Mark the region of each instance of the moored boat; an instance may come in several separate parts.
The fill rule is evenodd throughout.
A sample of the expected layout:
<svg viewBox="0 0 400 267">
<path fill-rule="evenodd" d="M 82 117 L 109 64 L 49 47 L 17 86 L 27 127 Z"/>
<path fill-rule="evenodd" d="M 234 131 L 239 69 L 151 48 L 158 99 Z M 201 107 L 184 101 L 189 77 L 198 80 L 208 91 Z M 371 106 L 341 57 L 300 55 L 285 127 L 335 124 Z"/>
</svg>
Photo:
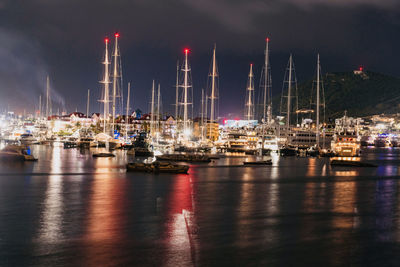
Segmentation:
<svg viewBox="0 0 400 267">
<path fill-rule="evenodd" d="M 112 153 L 106 153 L 102 152 L 104 153 L 97 153 L 93 154 L 93 157 L 114 157 L 116 156 Z"/>
<path fill-rule="evenodd" d="M 350 160 L 344 160 L 334 159 L 330 162 L 331 166 L 336 166 L 361 167 L 377 167 L 377 165 L 371 163 L 358 161 Z"/>
<path fill-rule="evenodd" d="M 272 160 L 267 160 L 263 161 L 246 161 L 242 163 L 245 165 L 272 165 Z"/>
<path fill-rule="evenodd" d="M 0 151 L 0 160 L 5 161 L 35 161 L 38 160 L 31 155 L 30 155 L 28 147 L 22 146 L 13 145 L 9 145 Z"/>
<path fill-rule="evenodd" d="M 193 154 L 166 154 L 164 155 L 156 156 L 157 160 L 164 161 L 172 161 L 191 162 L 211 162 L 211 158 L 205 155 Z"/>
<path fill-rule="evenodd" d="M 187 173 L 189 169 L 189 166 L 185 165 L 171 164 L 173 163 L 165 162 L 156 162 L 158 161 L 151 163 L 128 163 L 127 166 L 127 171 L 138 172 L 144 172 L 163 173 Z"/>
</svg>

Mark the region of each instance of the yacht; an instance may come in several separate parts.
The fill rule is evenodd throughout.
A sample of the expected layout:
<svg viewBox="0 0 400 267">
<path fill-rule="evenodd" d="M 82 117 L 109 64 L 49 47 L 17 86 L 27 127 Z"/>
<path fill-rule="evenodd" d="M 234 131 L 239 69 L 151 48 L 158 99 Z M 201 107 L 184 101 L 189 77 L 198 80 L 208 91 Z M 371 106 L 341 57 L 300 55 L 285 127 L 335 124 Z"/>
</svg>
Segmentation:
<svg viewBox="0 0 400 267">
<path fill-rule="evenodd" d="M 37 138 L 35 138 L 32 134 L 28 133 L 24 133 L 26 134 L 21 134 L 19 138 L 19 140 L 21 143 L 22 144 L 33 144 L 38 142 Z"/>
<path fill-rule="evenodd" d="M 246 133 L 240 131 L 236 132 L 237 131 L 228 133 L 227 148 L 227 152 L 244 152 L 247 150 L 248 138 Z"/>
<path fill-rule="evenodd" d="M 358 123 L 357 119 L 350 118 L 345 115 L 344 117 L 336 120 L 336 123 L 334 139 L 332 142 L 332 148 L 334 153 L 338 156 L 345 157 L 349 157 L 360 156 L 361 151 L 360 148 L 361 143 L 360 138 L 357 132 L 357 127 Z"/>
</svg>

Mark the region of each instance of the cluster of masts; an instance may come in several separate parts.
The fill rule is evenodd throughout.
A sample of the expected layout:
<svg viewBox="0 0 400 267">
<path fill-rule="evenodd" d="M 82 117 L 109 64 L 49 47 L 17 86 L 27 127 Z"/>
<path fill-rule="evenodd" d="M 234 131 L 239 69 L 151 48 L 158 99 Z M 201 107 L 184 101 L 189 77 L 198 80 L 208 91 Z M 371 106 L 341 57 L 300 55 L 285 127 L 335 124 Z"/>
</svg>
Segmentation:
<svg viewBox="0 0 400 267">
<path fill-rule="evenodd" d="M 177 128 L 176 135 L 177 139 L 189 139 L 192 133 L 193 125 L 193 90 L 191 76 L 191 69 L 188 58 L 190 50 L 187 48 L 184 49 L 184 59 L 182 64 L 177 63 L 175 109 L 175 118 L 177 122 Z M 247 82 L 244 115 L 245 120 L 250 121 L 261 118 L 264 134 L 265 126 L 271 126 L 273 121 L 272 112 L 272 101 L 270 55 L 269 47 L 270 39 L 266 37 L 264 65 L 261 76 L 259 104 L 262 108 L 256 116 L 255 91 L 254 81 L 253 64 L 250 64 L 250 68 Z M 116 32 L 112 59 L 112 63 L 110 62 L 109 49 L 109 39 L 105 38 L 104 73 L 104 77 L 101 82 L 104 86 L 104 92 L 102 101 L 104 104 L 104 118 L 103 125 L 105 133 L 109 123 L 110 103 L 112 108 L 111 125 L 112 130 L 115 131 L 116 100 L 122 92 L 122 76 L 120 58 L 120 53 L 118 44 L 119 34 Z M 206 93 L 202 89 L 201 110 L 201 127 L 202 139 L 207 135 L 211 136 L 212 127 L 206 126 L 214 124 L 218 121 L 218 70 L 216 56 L 216 46 L 214 45 L 209 75 L 209 80 Z M 281 114 L 286 114 L 286 128 L 289 129 L 291 124 L 291 114 L 295 113 L 298 109 L 297 99 L 297 88 L 292 55 L 290 55 L 287 71 L 285 75 L 284 85 L 282 90 L 281 107 Z M 155 92 L 155 84 L 153 80 L 151 107 L 151 131 L 153 137 L 155 132 L 159 131 L 155 125 L 154 121 L 160 119 L 160 86 L 158 85 L 157 97 Z M 316 128 L 319 129 L 320 117 L 319 119 L 320 110 L 320 63 L 318 54 L 317 66 L 316 119 Z M 295 106 L 293 107 L 292 98 L 296 98 Z M 110 69 L 110 65 L 112 65 L 112 75 Z M 127 115 L 129 110 L 127 102 Z M 110 84 L 113 85 L 110 91 Z M 205 131 L 210 130 L 209 134 Z M 157 98 L 157 104 L 155 102 Z"/>
<path fill-rule="evenodd" d="M 120 34 L 115 32 L 114 37 L 115 37 L 114 46 L 112 57 L 112 75 L 110 75 L 110 65 L 111 65 L 109 53 L 109 39 L 105 37 L 105 52 L 103 64 L 104 66 L 104 77 L 102 81 L 100 81 L 104 86 L 104 90 L 103 99 L 101 100 L 104 104 L 103 114 L 104 118 L 103 123 L 104 132 L 108 131 L 107 130 L 107 124 L 109 121 L 109 114 L 110 102 L 111 104 L 112 111 L 111 124 L 111 128 L 113 133 L 115 129 L 115 120 L 116 114 L 117 98 L 122 95 L 122 75 L 120 58 L 120 54 L 118 42 Z M 112 89 L 110 93 L 110 84 L 112 84 Z M 109 79 L 112 78 L 112 81 Z"/>
<path fill-rule="evenodd" d="M 184 59 L 181 65 L 177 63 L 176 90 L 175 117 L 178 123 L 176 134 L 176 139 L 189 139 L 192 133 L 193 105 L 193 90 L 191 76 L 191 69 L 188 58 L 190 50 L 186 47 L 184 50 Z M 115 40 L 113 58 L 113 63 L 110 62 L 109 49 L 109 39 L 105 38 L 105 51 L 103 64 L 104 66 L 104 76 L 101 82 L 103 85 L 103 97 L 102 101 L 104 105 L 103 124 L 104 132 L 106 132 L 110 123 L 110 102 L 112 107 L 111 125 L 113 131 L 115 130 L 116 100 L 121 89 L 122 85 L 122 80 L 120 58 L 120 53 L 118 45 L 119 34 L 115 33 Z M 202 127 L 205 128 L 206 123 L 216 123 L 218 116 L 217 112 L 218 86 L 218 70 L 216 60 L 216 46 L 214 46 L 212 61 L 209 77 L 210 77 L 210 94 L 205 96 L 206 101 L 201 102 L 207 107 L 201 106 L 206 111 L 202 115 Z M 155 81 L 153 80 L 151 104 L 151 114 L 150 131 L 153 138 L 159 130 L 155 121 L 160 119 L 160 85 L 158 85 L 158 91 L 156 94 Z M 210 110 L 208 122 L 207 121 L 208 102 L 210 102 Z M 114 65 L 112 75 L 110 75 L 110 64 Z M 127 104 L 127 116 L 128 114 L 128 102 Z M 112 90 L 109 88 L 112 83 Z M 110 90 L 112 95 L 110 97 Z"/>
<path fill-rule="evenodd" d="M 121 57 L 119 46 L 119 33 L 114 33 L 114 44 L 111 56 L 109 51 L 110 40 L 105 37 L 105 48 L 104 59 L 102 63 L 104 67 L 103 78 L 100 82 L 103 86 L 103 95 L 100 101 L 103 102 L 103 125 L 104 133 L 109 131 L 113 134 L 116 128 L 117 99 L 122 97 L 122 80 Z M 272 108 L 272 101 L 270 55 L 269 45 L 271 39 L 265 38 L 264 64 L 261 72 L 260 93 L 258 103 L 262 109 L 256 109 L 253 64 L 250 64 L 244 109 L 244 118 L 249 121 L 261 119 L 262 123 L 262 132 L 264 137 L 266 127 L 270 127 L 273 123 Z M 190 49 L 184 48 L 184 59 L 182 63 L 177 62 L 176 77 L 175 118 L 177 122 L 176 133 L 176 138 L 182 140 L 190 139 L 193 127 L 193 90 L 191 76 L 191 69 L 188 58 Z M 216 57 L 216 46 L 214 44 L 206 92 L 202 88 L 201 109 L 201 140 L 211 139 L 213 127 L 218 121 L 218 106 L 219 90 L 218 69 Z M 293 59 L 292 55 L 290 55 L 281 98 L 280 113 L 285 114 L 287 134 L 289 134 L 292 114 L 298 112 L 297 89 Z M 151 113 L 150 132 L 153 137 L 160 131 L 159 126 L 155 121 L 160 121 L 161 111 L 161 96 L 159 83 L 157 93 L 153 79 L 151 106 Z M 320 106 L 324 106 L 320 100 L 322 85 L 321 81 L 320 60 L 318 53 L 316 83 L 316 128 L 318 132 L 320 124 Z M 52 112 L 49 76 L 47 77 L 46 88 L 45 113 L 42 108 L 42 98 L 39 99 L 39 117 L 45 114 L 47 118 Z M 129 109 L 130 83 L 128 83 L 128 93 L 126 107 L 126 114 L 128 117 Z M 89 103 L 90 91 L 88 91 L 87 115 L 89 112 Z M 123 110 L 122 100 L 121 105 L 119 112 Z M 317 134 L 317 145 L 319 140 L 319 134 Z M 295 103 L 291 102 L 295 97 Z M 124 120 L 128 123 L 128 119 Z"/>
</svg>

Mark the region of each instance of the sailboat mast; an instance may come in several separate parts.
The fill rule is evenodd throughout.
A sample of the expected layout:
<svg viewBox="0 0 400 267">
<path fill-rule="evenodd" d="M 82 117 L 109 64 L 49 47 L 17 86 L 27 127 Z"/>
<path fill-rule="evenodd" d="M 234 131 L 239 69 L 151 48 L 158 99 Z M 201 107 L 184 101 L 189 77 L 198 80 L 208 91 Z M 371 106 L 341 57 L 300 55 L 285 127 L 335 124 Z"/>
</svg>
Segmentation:
<svg viewBox="0 0 400 267">
<path fill-rule="evenodd" d="M 210 96 L 211 100 L 210 106 L 211 104 L 210 117 L 210 139 L 212 135 L 212 129 L 213 129 L 212 125 L 215 121 L 214 117 L 215 115 L 215 103 L 216 95 L 215 97 L 216 85 L 217 70 L 216 67 L 216 45 L 214 45 L 213 54 L 212 68 L 212 72 L 211 76 L 212 78 L 211 97 Z"/>
<path fill-rule="evenodd" d="M 89 115 L 89 108 L 90 94 L 90 89 L 88 89 L 87 100 L 87 108 L 86 112 L 87 116 L 86 115 L 87 119 Z"/>
<path fill-rule="evenodd" d="M 290 120 L 291 102 L 291 95 L 292 77 L 292 67 L 293 69 L 292 62 L 292 55 L 290 55 L 289 62 L 289 71 L 288 88 L 288 96 L 287 105 L 287 118 L 286 122 L 287 136 L 289 136 Z"/>
<path fill-rule="evenodd" d="M 161 117 L 160 112 L 160 84 L 158 84 L 157 102 L 157 131 L 159 135 L 160 130 L 160 126 L 161 120 L 160 115 Z"/>
<path fill-rule="evenodd" d="M 268 67 L 269 59 L 269 39 L 267 36 L 266 41 L 265 57 L 264 74 L 264 89 L 263 108 L 263 112 L 262 133 L 262 141 L 261 152 L 260 154 L 262 155 L 264 149 L 265 129 L 265 123 L 267 120 L 267 124 L 270 125 L 271 121 L 270 106 L 270 98 L 269 100 L 270 94 L 268 88 L 269 78 L 268 71 L 269 65 Z M 266 112 L 267 102 L 267 93 L 268 95 L 268 109 Z"/>
<path fill-rule="evenodd" d="M 41 104 L 42 100 L 42 96 L 40 94 L 39 97 L 39 119 L 41 119 L 42 113 L 42 102 Z"/>
<path fill-rule="evenodd" d="M 152 86 L 152 90 L 151 107 L 151 115 L 150 128 L 150 132 L 153 137 L 154 133 L 154 105 L 155 89 L 155 81 L 153 80 Z"/>
<path fill-rule="evenodd" d="M 126 113 L 126 117 L 125 122 L 126 120 L 126 125 L 125 130 L 126 128 L 126 133 L 125 137 L 127 138 L 128 136 L 128 132 L 129 116 L 129 106 L 130 102 L 129 104 L 130 96 L 130 82 L 128 82 L 128 89 L 127 96 Z"/>
<path fill-rule="evenodd" d="M 103 99 L 104 105 L 104 113 L 103 115 L 104 119 L 103 124 L 103 129 L 104 133 L 106 133 L 107 119 L 108 121 L 109 111 L 109 83 L 110 85 L 109 66 L 110 64 L 108 52 L 108 44 L 109 40 L 107 37 L 105 40 L 105 56 L 103 64 L 104 64 L 104 78 L 102 82 L 103 84 L 104 82 L 104 101 Z"/>
<path fill-rule="evenodd" d="M 201 138 L 203 142 L 204 140 L 204 125 L 205 127 L 204 118 L 204 89 L 202 89 L 201 104 Z"/>
<path fill-rule="evenodd" d="M 254 118 L 253 105 L 254 105 L 253 101 L 254 93 L 253 76 L 254 78 L 253 71 L 253 64 L 250 64 L 250 69 L 248 79 L 247 95 L 248 97 L 246 103 L 247 110 L 246 113 L 246 119 L 249 120 L 253 120 Z"/>
<path fill-rule="evenodd" d="M 210 123 L 214 123 L 214 113 L 215 109 L 214 108 L 215 102 L 216 96 L 215 98 L 216 76 L 217 76 L 216 71 L 216 45 L 214 45 L 213 55 L 212 72 L 212 80 L 211 97 L 211 102 L 210 119 Z"/>
<path fill-rule="evenodd" d="M 184 110 L 184 116 L 183 120 L 184 126 L 184 134 L 187 135 L 189 130 L 188 111 L 188 97 L 189 91 L 188 93 L 189 87 L 189 79 L 188 74 L 189 70 L 188 61 L 188 55 L 189 49 L 186 49 L 184 50 L 185 54 L 184 73 L 184 82 L 183 86 L 184 90 L 184 104 L 183 102 Z"/>
<path fill-rule="evenodd" d="M 115 126 L 116 106 L 117 88 L 118 68 L 118 58 L 119 54 L 118 49 L 118 43 L 119 33 L 115 33 L 114 55 L 114 59 L 113 80 L 113 93 L 112 112 L 112 131 L 114 134 Z"/>
<path fill-rule="evenodd" d="M 178 121 L 178 110 L 179 104 L 178 100 L 179 90 L 179 60 L 177 61 L 176 76 L 176 90 L 175 107 L 175 119 L 177 123 Z"/>
<path fill-rule="evenodd" d="M 46 83 L 46 119 L 48 118 L 49 114 L 49 102 L 50 94 L 49 90 L 50 90 L 49 80 L 49 76 L 47 76 Z"/>
<path fill-rule="evenodd" d="M 269 67 L 270 69 L 269 62 L 269 43 L 270 39 L 266 37 L 265 61 L 265 64 L 264 69 L 265 73 L 264 74 L 265 79 L 264 90 L 264 103 L 263 110 L 264 114 L 263 115 L 264 121 L 266 120 L 268 125 L 270 125 L 272 120 L 271 105 L 271 94 L 269 86 L 270 86 L 270 82 L 269 77 L 270 79 L 269 72 Z"/>
<path fill-rule="evenodd" d="M 317 149 L 319 146 L 319 138 L 320 140 L 319 131 L 319 126 L 320 120 L 319 116 L 320 100 L 320 57 L 318 53 L 317 60 L 317 92 L 316 111 L 316 143 Z"/>
</svg>

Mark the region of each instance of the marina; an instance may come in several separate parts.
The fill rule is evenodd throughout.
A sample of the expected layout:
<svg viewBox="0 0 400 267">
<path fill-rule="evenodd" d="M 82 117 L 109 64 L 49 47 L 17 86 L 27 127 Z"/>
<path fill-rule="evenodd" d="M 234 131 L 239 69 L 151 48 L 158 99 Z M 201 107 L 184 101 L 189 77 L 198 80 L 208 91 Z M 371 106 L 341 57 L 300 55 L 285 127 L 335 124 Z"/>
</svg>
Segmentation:
<svg viewBox="0 0 400 267">
<path fill-rule="evenodd" d="M 139 266 L 181 267 L 192 266 L 266 266 L 270 267 L 309 266 L 400 266 L 400 76 L 398 61 L 400 4 L 396 0 L 342 1 L 295 0 L 279 1 L 248 0 L 152 1 L 131 0 L 95 1 L 0 0 L 0 267 Z"/>
</svg>

